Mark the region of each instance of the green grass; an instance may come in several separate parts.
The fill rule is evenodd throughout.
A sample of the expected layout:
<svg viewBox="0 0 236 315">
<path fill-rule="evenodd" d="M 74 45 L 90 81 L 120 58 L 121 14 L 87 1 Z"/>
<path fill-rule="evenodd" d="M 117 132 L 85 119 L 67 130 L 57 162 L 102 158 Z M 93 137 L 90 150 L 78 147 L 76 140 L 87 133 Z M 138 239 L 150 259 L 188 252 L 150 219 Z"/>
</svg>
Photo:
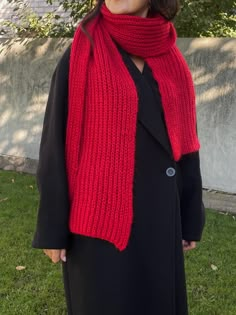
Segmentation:
<svg viewBox="0 0 236 315">
<path fill-rule="evenodd" d="M 38 193 L 34 176 L 10 171 L 0 171 L 0 246 L 1 250 L 0 261 L 0 314 L 9 315 L 21 314 L 28 315 L 41 315 L 45 314 L 54 315 L 61 315 L 66 314 L 65 302 L 61 268 L 61 264 L 53 264 L 43 252 L 32 248 L 31 243 L 35 226 L 38 200 Z M 201 242 L 197 243 L 197 248 L 185 253 L 185 261 L 190 315 L 236 315 L 236 220 L 232 214 L 224 214 L 208 209 L 206 213 L 206 225 Z M 25 270 L 16 270 L 16 266 L 25 266 Z M 217 269 L 213 270 L 215 265 Z"/>
</svg>

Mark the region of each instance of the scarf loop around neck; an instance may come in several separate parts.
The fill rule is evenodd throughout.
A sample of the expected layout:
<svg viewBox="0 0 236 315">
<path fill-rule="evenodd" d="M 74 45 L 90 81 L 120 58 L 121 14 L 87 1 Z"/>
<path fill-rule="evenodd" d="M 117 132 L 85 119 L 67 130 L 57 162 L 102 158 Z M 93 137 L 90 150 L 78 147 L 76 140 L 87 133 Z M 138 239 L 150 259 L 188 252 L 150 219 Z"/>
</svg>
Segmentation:
<svg viewBox="0 0 236 315">
<path fill-rule="evenodd" d="M 75 32 L 71 48 L 70 60 L 69 81 L 68 115 L 67 122 L 65 152 L 71 210 L 70 215 L 70 231 L 101 238 L 112 241 L 120 250 L 126 247 L 128 240 L 132 221 L 133 183 L 135 156 L 135 145 L 136 123 L 138 107 L 138 96 L 135 84 L 128 71 L 114 42 L 116 42 L 130 54 L 142 57 L 151 69 L 154 77 L 158 84 L 161 97 L 165 120 L 173 154 L 173 160 L 178 161 L 182 155 L 199 150 L 200 146 L 196 128 L 196 111 L 194 86 L 191 74 L 186 62 L 176 45 L 176 31 L 173 24 L 157 13 L 154 17 L 145 17 L 117 14 L 112 14 L 103 2 L 99 15 L 87 24 L 87 29 L 94 40 L 94 50 L 87 37 L 78 26 Z"/>
</svg>

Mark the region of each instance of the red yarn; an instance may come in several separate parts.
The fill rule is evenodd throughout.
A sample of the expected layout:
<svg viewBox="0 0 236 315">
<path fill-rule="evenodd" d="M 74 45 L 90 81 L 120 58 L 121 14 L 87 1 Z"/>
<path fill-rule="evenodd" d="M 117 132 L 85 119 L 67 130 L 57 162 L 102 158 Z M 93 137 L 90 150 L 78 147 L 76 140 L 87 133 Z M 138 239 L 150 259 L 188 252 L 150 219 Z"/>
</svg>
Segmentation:
<svg viewBox="0 0 236 315">
<path fill-rule="evenodd" d="M 66 162 L 68 178 L 69 194 L 71 204 L 69 225 L 71 232 L 99 238 L 112 242 L 120 250 L 125 249 L 129 239 L 133 217 L 133 183 L 135 156 L 135 144 L 136 124 L 138 105 L 138 97 L 135 84 L 114 42 L 115 41 L 131 54 L 143 57 L 152 70 L 153 75 L 159 86 L 168 133 L 170 139 L 174 160 L 178 161 L 182 154 L 193 152 L 201 148 L 196 132 L 196 120 L 195 93 L 191 74 L 185 60 L 176 45 L 176 32 L 172 23 L 157 13 L 154 17 L 145 17 L 117 14 L 112 14 L 103 2 L 100 15 L 88 23 L 87 28 L 94 41 L 94 50 L 85 34 L 81 30 L 79 24 L 73 39 L 70 58 L 68 115 L 66 135 Z"/>
</svg>

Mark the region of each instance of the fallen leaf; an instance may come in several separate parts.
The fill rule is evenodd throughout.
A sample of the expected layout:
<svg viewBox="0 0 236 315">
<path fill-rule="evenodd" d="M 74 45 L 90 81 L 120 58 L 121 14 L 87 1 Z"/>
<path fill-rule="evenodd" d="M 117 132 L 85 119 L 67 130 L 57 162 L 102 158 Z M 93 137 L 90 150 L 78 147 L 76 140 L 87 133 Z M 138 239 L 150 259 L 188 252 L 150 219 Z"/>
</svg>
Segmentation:
<svg viewBox="0 0 236 315">
<path fill-rule="evenodd" d="M 213 269 L 214 271 L 218 269 L 217 266 L 216 266 L 213 264 L 211 264 L 212 271 Z"/>
<path fill-rule="evenodd" d="M 23 266 L 18 266 L 17 265 L 16 270 L 23 270 L 27 267 Z"/>
<path fill-rule="evenodd" d="M 7 196 L 6 198 L 0 199 L 0 202 L 8 200 Z"/>
</svg>

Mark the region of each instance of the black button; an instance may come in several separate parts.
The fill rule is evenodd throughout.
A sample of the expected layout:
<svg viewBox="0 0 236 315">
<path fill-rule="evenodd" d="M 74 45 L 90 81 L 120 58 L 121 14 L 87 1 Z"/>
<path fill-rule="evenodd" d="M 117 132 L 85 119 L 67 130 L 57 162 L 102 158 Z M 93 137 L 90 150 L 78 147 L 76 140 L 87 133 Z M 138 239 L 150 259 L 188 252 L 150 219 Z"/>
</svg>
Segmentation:
<svg viewBox="0 0 236 315">
<path fill-rule="evenodd" d="M 174 168 L 172 167 L 170 167 L 166 169 L 166 172 L 167 176 L 171 177 L 175 175 L 176 172 Z"/>
</svg>

